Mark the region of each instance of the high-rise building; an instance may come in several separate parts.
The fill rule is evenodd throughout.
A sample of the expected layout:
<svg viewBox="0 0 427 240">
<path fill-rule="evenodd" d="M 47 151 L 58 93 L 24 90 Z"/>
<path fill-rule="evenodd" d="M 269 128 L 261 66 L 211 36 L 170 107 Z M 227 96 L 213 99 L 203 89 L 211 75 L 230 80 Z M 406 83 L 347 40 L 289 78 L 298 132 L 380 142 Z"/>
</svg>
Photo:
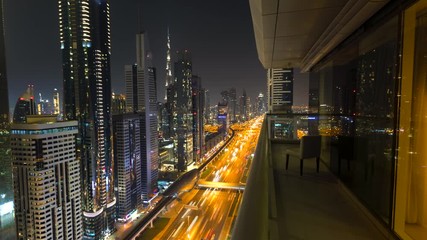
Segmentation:
<svg viewBox="0 0 427 240">
<path fill-rule="evenodd" d="M 192 122 L 193 140 L 193 161 L 198 162 L 204 154 L 204 95 L 204 90 L 202 87 L 202 81 L 199 76 L 193 75 L 191 80 L 192 90 L 192 114 L 193 118 Z"/>
<path fill-rule="evenodd" d="M 78 120 L 79 132 L 77 138 L 77 157 L 82 166 L 81 178 L 82 184 L 82 205 L 84 229 L 84 237 L 91 239 L 100 239 L 109 235 L 114 228 L 115 216 L 115 202 L 112 153 L 111 138 L 111 93 L 110 60 L 111 49 L 110 38 L 110 9 L 109 0 L 59 0 L 60 46 L 62 51 L 63 69 L 63 84 L 64 91 L 63 102 L 64 120 Z"/>
<path fill-rule="evenodd" d="M 221 98 L 222 96 L 221 103 L 222 104 L 226 104 L 228 107 L 228 116 L 230 121 L 233 122 L 237 121 L 236 117 L 237 105 L 237 97 L 236 88 L 230 88 L 229 90 L 225 90 L 221 92 Z"/>
<path fill-rule="evenodd" d="M 37 114 L 40 115 L 49 115 L 54 114 L 54 111 L 53 106 L 51 101 L 50 103 L 48 99 L 43 99 L 41 93 L 39 93 L 39 101 L 37 104 Z"/>
<path fill-rule="evenodd" d="M 145 110 L 143 113 L 143 125 L 141 128 L 145 142 L 141 143 L 142 163 L 142 170 L 143 174 L 142 177 L 143 181 L 142 188 L 144 200 L 148 200 L 157 188 L 158 172 L 158 151 L 157 108 L 156 72 L 156 69 L 152 67 L 147 67 L 147 73 L 144 79 L 144 98 Z"/>
<path fill-rule="evenodd" d="M 57 89 L 58 88 L 54 88 L 53 99 L 53 114 L 57 115 L 61 114 L 60 105 L 60 98 L 59 93 Z"/>
<path fill-rule="evenodd" d="M 217 114 L 217 122 L 220 126 L 220 131 L 225 133 L 230 125 L 229 122 L 228 107 L 227 103 L 221 102 L 218 103 Z"/>
<path fill-rule="evenodd" d="M 192 92 L 191 88 L 192 68 L 191 55 L 188 50 L 185 50 L 177 52 L 177 60 L 174 64 L 174 81 L 170 95 L 173 96 L 171 109 L 172 111 L 172 123 L 171 123 L 173 131 L 172 135 L 174 139 L 176 148 L 176 155 L 178 159 L 178 171 L 184 171 L 187 169 L 187 165 L 193 160 L 193 142 L 192 125 L 193 121 L 192 108 L 192 98 L 191 96 Z"/>
<path fill-rule="evenodd" d="M 169 28 L 168 26 L 167 33 L 167 48 L 166 65 L 166 69 L 165 88 L 165 102 L 166 102 L 168 97 L 167 90 L 169 85 L 173 84 L 172 70 L 171 57 L 171 44 L 170 37 Z"/>
<path fill-rule="evenodd" d="M 230 88 L 229 93 L 229 103 L 228 103 L 230 119 L 231 122 L 235 122 L 237 121 L 236 117 L 237 105 L 237 95 L 236 88 Z"/>
<path fill-rule="evenodd" d="M 204 100 L 205 98 L 204 105 L 204 116 L 205 120 L 204 120 L 206 124 L 211 124 L 213 123 L 211 118 L 210 101 L 210 93 L 208 89 L 205 89 L 204 94 Z"/>
<path fill-rule="evenodd" d="M 6 59 L 4 35 L 3 16 L 3 0 L 1 0 L 0 3 L 0 104 L 0 173 L 0 205 L 7 204 L 11 204 L 11 201 L 13 201 L 13 195 L 12 172 L 10 150 L 10 125 L 9 104 L 8 85 L 6 69 Z M 0 232 L 5 225 L 2 219 L 0 219 Z M 4 218 L 5 217 L 0 216 L 0 218 Z M 15 236 L 10 236 L 13 238 Z"/>
<path fill-rule="evenodd" d="M 122 114 L 126 112 L 126 98 L 124 94 L 115 94 L 113 91 L 112 96 L 112 115 Z"/>
<path fill-rule="evenodd" d="M 275 112 L 279 111 L 290 112 L 293 104 L 293 84 L 294 76 L 292 68 L 271 68 L 267 70 L 268 92 L 268 112 Z"/>
<path fill-rule="evenodd" d="M 152 67 L 151 60 L 151 54 L 148 49 L 149 49 L 147 34 L 141 33 L 136 35 L 136 47 L 137 63 L 133 65 L 129 65 L 125 66 L 125 80 L 127 111 L 129 113 L 138 113 L 141 117 L 141 124 L 140 128 L 141 132 L 141 173 L 143 200 L 148 200 L 150 196 L 156 188 L 158 175 L 158 130 L 157 115 L 156 70 Z"/>
<path fill-rule="evenodd" d="M 27 115 L 33 115 L 37 114 L 36 106 L 33 91 L 33 87 L 32 85 L 28 85 L 28 87 L 26 91 L 18 98 L 14 108 L 13 121 L 15 123 L 25 123 L 26 121 Z"/>
<path fill-rule="evenodd" d="M 243 93 L 241 97 L 240 98 L 240 105 L 239 103 L 240 109 L 240 121 L 245 121 L 249 120 L 249 112 L 248 97 L 245 89 L 243 89 Z"/>
<path fill-rule="evenodd" d="M 266 101 L 265 97 L 263 93 L 260 93 L 257 98 L 256 104 L 255 107 L 255 111 L 254 111 L 257 115 L 261 115 L 265 113 L 266 111 Z"/>
<path fill-rule="evenodd" d="M 11 129 L 11 144 L 13 165 L 14 197 L 17 239 L 82 239 L 83 232 L 82 219 L 80 179 L 80 164 L 76 156 L 76 136 L 78 132 L 77 121 L 56 122 L 56 116 L 29 116 L 26 123 L 13 124 Z"/>
<path fill-rule="evenodd" d="M 115 180 L 114 184 L 116 189 L 116 196 L 117 202 L 116 206 L 117 212 L 117 219 L 120 221 L 125 222 L 129 220 L 132 214 L 142 202 L 141 173 L 141 140 L 140 130 L 141 118 L 139 114 L 128 113 L 130 114 L 113 115 L 114 150 Z"/>
<path fill-rule="evenodd" d="M 4 37 L 3 8 L 3 0 L 1 0 L 0 3 L 0 59 L 0 102 L 3 104 L 0 104 L 0 125 L 4 124 L 8 125 L 10 121 L 9 118 L 9 102 L 7 74 L 6 63 L 5 41 Z"/>
</svg>

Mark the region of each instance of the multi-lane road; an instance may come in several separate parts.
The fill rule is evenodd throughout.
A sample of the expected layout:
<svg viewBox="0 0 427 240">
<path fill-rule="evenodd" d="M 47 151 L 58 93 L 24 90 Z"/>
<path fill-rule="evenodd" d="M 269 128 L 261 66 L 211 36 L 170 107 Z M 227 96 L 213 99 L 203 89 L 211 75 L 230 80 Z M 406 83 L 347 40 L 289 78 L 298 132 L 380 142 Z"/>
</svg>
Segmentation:
<svg viewBox="0 0 427 240">
<path fill-rule="evenodd" d="M 237 131 L 233 140 L 221 154 L 206 167 L 205 172 L 201 174 L 202 181 L 210 183 L 211 188 L 206 189 L 198 188 L 181 195 L 179 201 L 172 204 L 168 209 L 163 216 L 171 219 L 165 229 L 158 234 L 154 239 L 227 239 L 229 235 L 241 201 L 242 194 L 239 190 L 221 189 L 221 183 L 226 183 L 240 185 L 245 183 L 251 161 L 256 145 L 262 121 L 262 118 L 258 118 L 246 124 L 242 131 Z"/>
</svg>

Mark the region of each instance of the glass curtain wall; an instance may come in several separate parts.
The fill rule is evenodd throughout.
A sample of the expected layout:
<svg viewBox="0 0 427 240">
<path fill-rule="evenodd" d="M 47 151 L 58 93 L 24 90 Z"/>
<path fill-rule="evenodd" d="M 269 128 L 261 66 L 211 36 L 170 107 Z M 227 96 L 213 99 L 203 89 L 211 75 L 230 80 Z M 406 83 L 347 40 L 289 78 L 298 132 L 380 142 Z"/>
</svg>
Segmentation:
<svg viewBox="0 0 427 240">
<path fill-rule="evenodd" d="M 402 75 L 400 110 L 400 118 L 397 166 L 394 229 L 397 234 L 403 239 L 411 239 L 416 240 L 427 239 L 427 1 L 419 1 L 404 12 Z"/>
<path fill-rule="evenodd" d="M 317 65 L 310 75 L 310 96 L 318 97 L 318 110 L 320 115 L 318 126 L 319 132 L 322 137 L 322 159 L 329 167 L 362 202 L 386 223 L 390 222 L 390 216 L 393 182 L 393 149 L 395 141 L 394 127 L 396 123 L 395 113 L 396 85 L 399 62 L 398 56 L 399 22 L 397 16 L 366 33 L 360 37 L 334 53 L 328 59 Z M 312 103 L 317 103 L 313 99 Z"/>
</svg>

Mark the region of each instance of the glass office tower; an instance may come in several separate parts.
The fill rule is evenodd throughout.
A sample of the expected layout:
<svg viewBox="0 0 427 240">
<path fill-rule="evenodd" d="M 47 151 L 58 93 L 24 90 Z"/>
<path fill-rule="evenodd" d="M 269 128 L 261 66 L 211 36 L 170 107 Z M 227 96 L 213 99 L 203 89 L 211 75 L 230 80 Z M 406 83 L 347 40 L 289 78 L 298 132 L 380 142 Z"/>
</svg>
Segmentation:
<svg viewBox="0 0 427 240">
<path fill-rule="evenodd" d="M 111 94 L 110 61 L 111 48 L 110 41 L 110 21 L 109 0 L 59 0 L 60 44 L 63 62 L 64 120 L 78 120 L 79 132 L 77 138 L 77 157 L 81 163 L 82 174 L 82 205 L 84 229 L 84 238 L 93 239 L 100 239 L 108 235 L 114 228 L 115 202 L 113 182 L 113 168 L 111 140 Z"/>
</svg>

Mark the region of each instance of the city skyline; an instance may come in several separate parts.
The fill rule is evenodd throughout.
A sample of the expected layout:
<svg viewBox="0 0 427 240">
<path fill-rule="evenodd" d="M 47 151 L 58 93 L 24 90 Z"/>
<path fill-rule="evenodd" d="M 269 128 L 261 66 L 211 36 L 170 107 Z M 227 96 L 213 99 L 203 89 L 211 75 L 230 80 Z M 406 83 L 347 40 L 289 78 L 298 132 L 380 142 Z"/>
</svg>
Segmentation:
<svg viewBox="0 0 427 240">
<path fill-rule="evenodd" d="M 157 76 L 158 100 L 163 102 L 165 91 L 165 78 L 167 31 L 169 25 L 171 40 L 172 63 L 176 58 L 176 51 L 186 48 L 192 52 L 194 65 L 194 73 L 203 77 L 204 81 L 204 87 L 210 91 L 212 106 L 220 100 L 220 92 L 225 89 L 247 85 L 246 90 L 251 99 L 255 99 L 259 92 L 266 93 L 266 73 L 259 62 L 256 51 L 248 3 L 244 1 L 230 3 L 225 1 L 221 4 L 215 4 L 175 1 L 140 1 L 142 8 L 142 26 L 150 35 L 150 44 L 153 54 L 153 64 L 157 69 Z M 5 0 L 6 51 L 8 60 L 9 96 L 10 102 L 14 102 L 21 93 L 22 87 L 32 83 L 35 87 L 35 95 L 41 92 L 43 96 L 50 96 L 54 88 L 58 88 L 61 93 L 63 89 L 61 66 L 61 55 L 58 42 L 59 28 L 57 21 L 57 4 L 53 2 L 43 2 L 39 3 L 22 0 Z M 128 60 L 134 59 L 134 37 L 138 31 L 138 14 L 135 9 L 138 1 L 122 4 L 113 1 L 111 5 L 112 53 L 111 57 L 112 79 L 112 90 L 117 93 L 124 93 L 124 82 L 123 65 L 134 64 Z M 217 15 L 224 19 L 218 22 L 212 21 Z M 182 15 L 177 13 L 176 8 L 187 13 Z M 28 29 L 27 22 L 32 22 L 34 27 Z M 29 8 L 21 9 L 21 4 L 26 4 Z M 242 89 L 237 88 L 237 94 L 242 95 Z M 183 15 L 192 15 L 184 18 L 179 17 Z M 13 104 L 10 104 L 10 110 L 13 111 Z M 34 61 L 39 56 L 45 57 Z M 23 28 L 27 31 L 17 31 Z M 231 23 L 223 25 L 225 21 Z M 225 3 L 228 7 L 222 7 Z M 21 66 L 25 66 L 25 72 Z M 32 36 L 30 41 L 28 35 Z"/>
</svg>

